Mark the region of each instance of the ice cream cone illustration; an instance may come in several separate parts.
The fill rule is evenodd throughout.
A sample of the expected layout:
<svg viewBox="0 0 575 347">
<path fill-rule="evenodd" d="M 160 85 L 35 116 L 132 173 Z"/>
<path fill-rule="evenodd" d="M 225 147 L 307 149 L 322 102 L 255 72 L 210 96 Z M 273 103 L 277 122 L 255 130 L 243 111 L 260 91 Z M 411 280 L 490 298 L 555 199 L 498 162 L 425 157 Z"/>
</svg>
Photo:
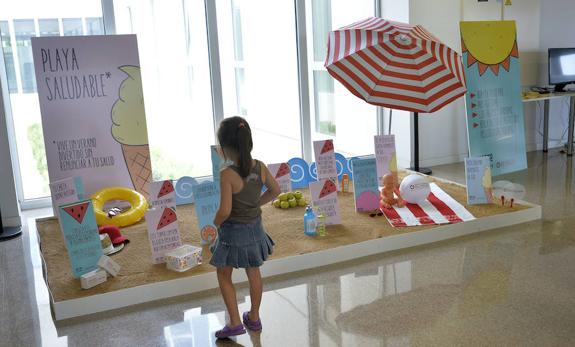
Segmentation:
<svg viewBox="0 0 575 347">
<path fill-rule="evenodd" d="M 129 76 L 122 82 L 119 89 L 119 98 L 114 104 L 112 110 L 112 134 L 115 140 L 121 144 L 124 157 L 131 179 L 135 189 L 147 197 L 149 184 L 152 177 L 145 112 L 140 70 L 139 66 L 123 66 L 118 68 Z"/>
<path fill-rule="evenodd" d="M 389 170 L 394 179 L 394 184 L 396 188 L 399 187 L 398 172 L 397 165 L 396 152 L 393 152 L 393 153 L 389 161 Z"/>
<path fill-rule="evenodd" d="M 492 185 L 492 179 L 491 170 L 489 166 L 486 166 L 482 178 L 482 185 L 484 189 L 484 191 L 488 201 L 490 202 L 493 200 Z"/>
</svg>

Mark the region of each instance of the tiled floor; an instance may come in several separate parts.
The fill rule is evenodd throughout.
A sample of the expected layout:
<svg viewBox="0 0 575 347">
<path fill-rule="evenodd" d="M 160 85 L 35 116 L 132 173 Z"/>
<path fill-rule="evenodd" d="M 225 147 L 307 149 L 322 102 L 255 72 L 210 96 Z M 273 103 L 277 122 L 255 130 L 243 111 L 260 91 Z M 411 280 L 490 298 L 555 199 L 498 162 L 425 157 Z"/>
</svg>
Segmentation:
<svg viewBox="0 0 575 347">
<path fill-rule="evenodd" d="M 525 200 L 543 205 L 543 220 L 462 238 L 267 280 L 262 309 L 263 333 L 242 336 L 233 341 L 215 342 L 212 333 L 225 322 L 224 306 L 216 292 L 177 298 L 72 320 L 54 325 L 50 316 L 46 290 L 41 286 L 34 286 L 33 273 L 39 271 L 37 254 L 29 255 L 30 235 L 0 244 L 0 346 L 68 345 L 76 346 L 209 346 L 214 344 L 256 346 L 333 346 L 506 345 L 567 346 L 575 344 L 575 195 L 573 191 L 572 160 L 554 150 L 545 156 L 540 153 L 529 154 L 529 170 L 499 178 L 522 184 L 528 189 Z M 434 175 L 460 182 L 464 181 L 462 164 L 434 167 Z M 241 286 L 239 293 L 242 310 L 249 306 L 248 290 Z"/>
</svg>

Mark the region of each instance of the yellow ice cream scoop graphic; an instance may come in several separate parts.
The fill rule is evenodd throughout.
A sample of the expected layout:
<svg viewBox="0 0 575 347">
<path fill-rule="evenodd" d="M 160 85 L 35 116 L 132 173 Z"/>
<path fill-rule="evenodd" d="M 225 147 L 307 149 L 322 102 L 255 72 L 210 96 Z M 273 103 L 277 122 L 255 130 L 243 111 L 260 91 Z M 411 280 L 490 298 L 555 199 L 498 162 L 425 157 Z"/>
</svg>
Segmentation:
<svg viewBox="0 0 575 347">
<path fill-rule="evenodd" d="M 152 173 L 150 159 L 144 103 L 140 68 L 137 66 L 123 66 L 118 69 L 127 74 L 127 78 L 123 80 L 119 88 L 118 94 L 118 98 L 114 104 L 111 112 L 112 116 L 112 136 L 121 146 L 127 168 L 129 174 L 135 189 L 147 197 L 148 193 L 149 184 L 152 178 Z"/>
<path fill-rule="evenodd" d="M 146 121 L 143 95 L 140 68 L 136 66 L 123 66 L 118 68 L 129 76 L 122 82 L 119 91 L 119 98 L 115 103 L 112 109 L 112 122 L 113 120 L 112 133 L 113 137 L 121 144 L 134 146 L 139 145 L 147 145 L 148 141 Z"/>
<path fill-rule="evenodd" d="M 486 167 L 484 171 L 484 173 L 482 177 L 482 186 L 485 188 L 491 188 L 492 186 L 492 178 L 491 171 L 490 167 Z"/>
<path fill-rule="evenodd" d="M 396 153 L 394 152 L 391 157 L 389 163 L 389 169 L 391 173 L 397 172 L 397 164 Z"/>
</svg>

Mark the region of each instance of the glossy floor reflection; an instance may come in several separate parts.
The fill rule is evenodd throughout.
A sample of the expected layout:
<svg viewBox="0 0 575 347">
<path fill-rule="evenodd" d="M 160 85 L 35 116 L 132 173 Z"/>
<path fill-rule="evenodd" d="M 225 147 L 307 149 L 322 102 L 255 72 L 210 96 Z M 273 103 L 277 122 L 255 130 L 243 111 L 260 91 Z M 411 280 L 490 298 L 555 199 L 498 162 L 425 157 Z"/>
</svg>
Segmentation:
<svg viewBox="0 0 575 347">
<path fill-rule="evenodd" d="M 12 314 L 19 321 L 2 330 L 2 337 L 8 336 L 9 345 L 18 345 L 120 346 L 357 346 L 449 346 L 453 345 L 570 346 L 575 340 L 575 197 L 573 193 L 572 160 L 552 150 L 547 156 L 534 152 L 529 155 L 529 170 L 499 178 L 522 184 L 527 188 L 526 200 L 543 205 L 543 220 L 407 250 L 395 252 L 267 280 L 261 312 L 264 329 L 261 334 L 246 334 L 232 340 L 216 341 L 212 334 L 225 323 L 224 306 L 217 292 L 171 299 L 58 323 L 55 329 L 47 311 L 41 288 L 34 288 L 32 260 L 24 274 L 10 268 L 1 278 L 11 280 L 16 285 L 2 292 L 2 313 Z M 24 243 L 0 244 L 2 262 L 9 255 L 24 263 L 17 244 L 27 258 L 26 240 L 34 241 L 32 236 L 25 236 Z M 434 175 L 460 182 L 464 181 L 462 164 L 434 167 Z M 239 287 L 240 310 L 249 308 L 249 290 Z M 13 306 L 23 303 L 28 295 L 34 303 L 39 296 L 39 307 L 17 309 Z M 6 321 L 6 317 L 0 313 L 0 328 Z M 9 267 L 18 266 L 12 259 Z M 30 332 L 22 327 L 33 327 Z"/>
</svg>

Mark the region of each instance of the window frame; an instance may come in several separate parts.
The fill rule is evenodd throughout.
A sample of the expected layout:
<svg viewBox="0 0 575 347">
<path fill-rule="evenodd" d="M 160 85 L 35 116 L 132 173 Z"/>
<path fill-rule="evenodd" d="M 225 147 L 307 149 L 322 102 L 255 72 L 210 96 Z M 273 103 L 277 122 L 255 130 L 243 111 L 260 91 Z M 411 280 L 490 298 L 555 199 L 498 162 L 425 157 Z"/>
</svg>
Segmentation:
<svg viewBox="0 0 575 347">
<path fill-rule="evenodd" d="M 317 117 L 312 109 L 314 92 L 310 83 L 310 73 L 323 69 L 323 64 L 315 61 L 313 54 L 308 54 L 308 39 L 313 41 L 313 37 L 307 37 L 307 27 L 306 16 L 313 16 L 306 12 L 306 0 L 293 0 L 295 9 L 294 18 L 296 25 L 297 68 L 298 78 L 300 134 L 301 156 L 309 163 L 312 159 L 312 138 L 311 117 Z M 204 0 L 206 23 L 206 31 L 208 47 L 208 58 L 210 66 L 210 78 L 214 129 L 217 129 L 218 124 L 224 119 L 222 85 L 220 63 L 216 5 L 215 0 Z M 10 100 L 4 100 L 6 105 L 6 114 L 11 156 L 13 160 L 17 194 L 20 205 L 23 210 L 46 207 L 51 206 L 51 197 L 47 197 L 32 199 L 24 199 L 24 191 L 15 135 L 14 124 L 10 108 Z M 114 10 L 114 0 L 101 0 L 103 30 L 105 35 L 112 35 L 116 34 Z M 384 134 L 384 108 L 377 107 L 377 134 Z M 373 16 L 382 16 L 381 0 L 373 0 L 374 6 Z M 88 31 L 86 18 L 82 18 L 82 26 L 84 34 Z M 9 21 L 11 36 L 15 35 L 13 23 Z M 236 60 L 235 68 L 243 68 L 242 62 Z M 61 33 L 63 33 L 63 18 L 59 20 Z M 17 86 L 20 92 L 22 86 L 21 81 L 17 80 Z M 15 66 L 16 74 L 20 74 L 19 66 Z M 38 22 L 35 18 L 35 27 L 38 32 Z M 16 58 L 13 65 L 20 64 Z M 17 47 L 13 47 L 14 54 Z M 240 98 L 237 91 L 236 98 Z"/>
</svg>

